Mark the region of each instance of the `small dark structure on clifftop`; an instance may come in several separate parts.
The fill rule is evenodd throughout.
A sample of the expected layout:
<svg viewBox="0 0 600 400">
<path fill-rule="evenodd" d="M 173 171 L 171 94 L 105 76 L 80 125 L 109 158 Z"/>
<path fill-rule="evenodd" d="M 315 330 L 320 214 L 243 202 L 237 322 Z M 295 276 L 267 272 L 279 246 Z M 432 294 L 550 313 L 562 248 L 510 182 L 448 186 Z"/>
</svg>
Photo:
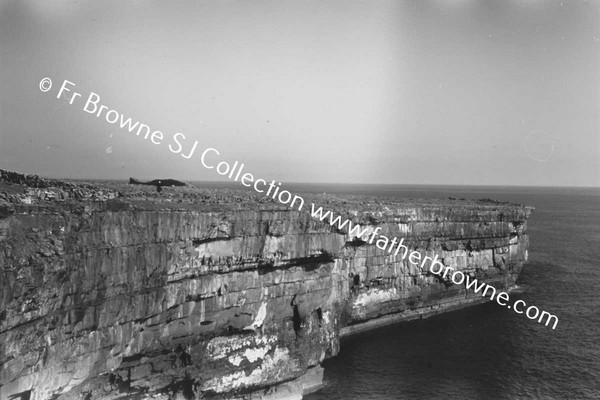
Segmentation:
<svg viewBox="0 0 600 400">
<path fill-rule="evenodd" d="M 129 184 L 147 185 L 152 186 L 156 186 L 158 192 L 161 192 L 163 186 L 167 187 L 171 186 L 186 186 L 186 184 L 180 181 L 172 179 L 157 179 L 150 181 L 140 181 L 134 178 L 130 177 Z"/>
</svg>

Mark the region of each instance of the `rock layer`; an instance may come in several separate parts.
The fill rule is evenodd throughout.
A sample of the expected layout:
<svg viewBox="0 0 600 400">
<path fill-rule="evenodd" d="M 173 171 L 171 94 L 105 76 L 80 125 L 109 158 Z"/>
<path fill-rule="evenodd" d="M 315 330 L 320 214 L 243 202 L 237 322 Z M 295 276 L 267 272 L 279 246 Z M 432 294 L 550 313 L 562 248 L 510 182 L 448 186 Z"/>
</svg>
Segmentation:
<svg viewBox="0 0 600 400">
<path fill-rule="evenodd" d="M 82 399 L 301 398 L 302 393 L 317 387 L 322 376 L 321 361 L 338 353 L 340 336 L 381 324 L 424 316 L 483 301 L 480 295 L 454 285 L 368 243 L 360 242 L 301 211 L 293 210 L 242 191 L 178 188 L 159 194 L 115 184 L 85 184 L 54 181 L 35 190 L 23 185 L 35 178 L 0 183 L 0 245 L 1 287 L 0 342 L 4 346 L 1 354 L 0 397 L 4 399 Z M 381 230 L 388 237 L 404 238 L 409 247 L 432 257 L 437 254 L 444 263 L 503 290 L 512 286 L 527 257 L 526 220 L 532 208 L 489 201 L 381 201 L 356 197 L 306 196 L 307 200 L 338 211 L 355 222 Z"/>
</svg>

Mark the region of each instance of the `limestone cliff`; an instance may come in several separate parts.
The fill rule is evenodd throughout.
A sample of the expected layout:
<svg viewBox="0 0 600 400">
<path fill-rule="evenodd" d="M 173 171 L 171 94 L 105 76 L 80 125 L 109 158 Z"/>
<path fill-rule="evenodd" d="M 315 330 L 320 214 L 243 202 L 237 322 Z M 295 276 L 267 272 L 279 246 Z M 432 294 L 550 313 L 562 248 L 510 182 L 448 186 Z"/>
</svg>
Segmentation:
<svg viewBox="0 0 600 400">
<path fill-rule="evenodd" d="M 130 187 L 124 184 L 47 181 L 0 172 L 0 266 L 1 270 L 0 325 L 0 399 L 70 399 L 297 398 L 320 382 L 322 360 L 338 354 L 340 336 L 383 323 L 419 317 L 482 301 L 480 296 L 420 270 L 370 244 L 357 241 L 310 216 L 244 191 L 173 187 L 156 194 L 152 188 Z M 429 255 L 438 255 L 448 264 L 499 288 L 512 286 L 527 256 L 526 220 L 531 208 L 488 201 L 384 201 L 358 197 L 306 196 L 313 202 L 336 210 L 355 221 L 378 228 L 390 237 L 406 238 L 411 247 Z"/>
</svg>

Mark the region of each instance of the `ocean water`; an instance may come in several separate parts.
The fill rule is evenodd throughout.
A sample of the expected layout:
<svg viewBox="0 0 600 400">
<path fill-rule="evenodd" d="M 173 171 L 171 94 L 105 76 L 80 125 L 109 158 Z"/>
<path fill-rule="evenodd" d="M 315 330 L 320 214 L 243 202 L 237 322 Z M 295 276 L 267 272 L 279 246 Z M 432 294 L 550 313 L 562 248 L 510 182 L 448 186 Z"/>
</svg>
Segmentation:
<svg viewBox="0 0 600 400">
<path fill-rule="evenodd" d="M 382 197 L 433 198 L 457 197 L 472 198 L 492 198 L 520 203 L 537 207 L 527 223 L 530 236 L 529 260 L 517 282 L 520 288 L 510 299 L 520 299 L 558 316 L 559 322 L 555 330 L 491 302 L 427 319 L 402 323 L 381 328 L 342 340 L 340 354 L 324 363 L 324 388 L 307 396 L 306 400 L 359 399 L 363 400 L 411 399 L 600 399 L 600 189 L 489 187 L 475 187 L 352 185 L 285 185 L 298 192 L 369 194 Z"/>
</svg>

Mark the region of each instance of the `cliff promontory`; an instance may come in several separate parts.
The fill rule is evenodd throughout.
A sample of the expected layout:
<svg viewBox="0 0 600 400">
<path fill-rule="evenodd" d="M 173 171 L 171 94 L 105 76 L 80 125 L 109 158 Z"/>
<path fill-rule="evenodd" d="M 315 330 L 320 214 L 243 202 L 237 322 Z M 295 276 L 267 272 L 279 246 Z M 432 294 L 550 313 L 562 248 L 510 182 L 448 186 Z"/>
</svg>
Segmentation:
<svg viewBox="0 0 600 400">
<path fill-rule="evenodd" d="M 251 191 L 192 187 L 165 188 L 160 194 L 153 188 L 122 183 L 49 180 L 0 171 L 0 399 L 187 399 L 198 398 L 293 399 L 318 386 L 322 376 L 321 361 L 338 354 L 340 336 L 386 323 L 421 317 L 484 301 L 481 296 L 438 276 L 424 272 L 412 264 L 314 218 L 308 212 L 291 209 Z M 391 237 L 404 238 L 408 247 L 429 256 L 438 255 L 443 263 L 503 290 L 513 285 L 527 257 L 526 220 L 532 208 L 492 201 L 442 200 L 391 201 L 349 196 L 308 195 L 304 198 Z"/>
</svg>

